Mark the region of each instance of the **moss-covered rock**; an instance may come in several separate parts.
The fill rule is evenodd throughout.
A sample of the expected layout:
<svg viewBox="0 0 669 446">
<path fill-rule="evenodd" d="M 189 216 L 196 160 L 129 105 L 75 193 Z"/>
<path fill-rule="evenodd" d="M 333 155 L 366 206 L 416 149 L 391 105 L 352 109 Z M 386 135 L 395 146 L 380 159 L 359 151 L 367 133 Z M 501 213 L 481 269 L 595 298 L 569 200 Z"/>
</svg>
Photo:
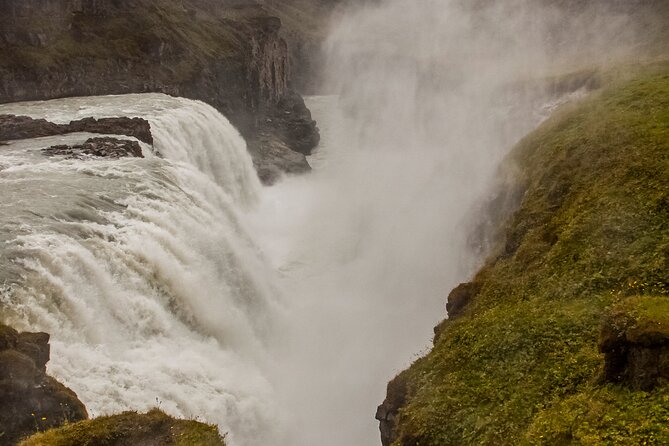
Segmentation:
<svg viewBox="0 0 669 446">
<path fill-rule="evenodd" d="M 158 409 L 153 409 L 147 413 L 127 412 L 117 415 L 100 417 L 90 420 L 67 425 L 63 427 L 35 435 L 19 443 L 20 446 L 125 446 L 129 445 L 140 446 L 225 446 L 224 437 L 220 435 L 216 427 L 191 420 L 181 420 L 170 417 Z"/>
<path fill-rule="evenodd" d="M 604 378 L 608 381 L 625 383 L 635 390 L 651 390 L 657 386 L 669 383 L 669 299 L 663 296 L 633 296 L 614 306 L 610 313 L 605 319 L 600 336 L 600 351 L 605 354 Z"/>
<path fill-rule="evenodd" d="M 669 386 L 664 379 L 664 349 L 669 311 L 669 74 L 668 63 L 659 63 L 640 70 L 556 114 L 517 146 L 507 161 L 523 193 L 518 209 L 505 224 L 505 237 L 473 281 L 479 287 L 476 293 L 464 293 L 467 304 L 458 308 L 459 317 L 441 323 L 433 350 L 402 374 L 405 403 L 395 408 L 394 444 L 403 446 L 562 444 L 669 444 Z M 614 368 L 601 352 L 622 347 L 627 353 L 618 356 Z M 619 384 L 601 380 L 605 375 Z"/>
</svg>

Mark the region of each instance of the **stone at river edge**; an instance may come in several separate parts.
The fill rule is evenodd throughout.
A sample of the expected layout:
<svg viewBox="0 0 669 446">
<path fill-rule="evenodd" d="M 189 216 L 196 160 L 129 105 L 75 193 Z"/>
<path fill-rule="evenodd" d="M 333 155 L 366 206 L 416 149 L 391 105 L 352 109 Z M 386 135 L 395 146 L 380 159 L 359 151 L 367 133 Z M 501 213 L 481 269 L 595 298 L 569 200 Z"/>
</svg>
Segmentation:
<svg viewBox="0 0 669 446">
<path fill-rule="evenodd" d="M 46 364 L 50 356 L 49 335 L 45 333 L 20 333 L 10 327 L 0 324 L 0 446 L 14 445 L 19 439 L 39 431 L 59 426 L 67 422 L 73 422 L 89 418 L 87 411 L 74 392 L 46 374 Z"/>
</svg>

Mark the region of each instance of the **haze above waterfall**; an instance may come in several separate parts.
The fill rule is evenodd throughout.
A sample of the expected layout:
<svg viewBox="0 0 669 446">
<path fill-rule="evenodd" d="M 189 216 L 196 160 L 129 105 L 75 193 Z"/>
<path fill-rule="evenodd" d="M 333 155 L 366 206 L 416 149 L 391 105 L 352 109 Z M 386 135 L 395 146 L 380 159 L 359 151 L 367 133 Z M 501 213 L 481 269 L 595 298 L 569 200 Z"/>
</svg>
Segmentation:
<svg viewBox="0 0 669 446">
<path fill-rule="evenodd" d="M 317 153 L 317 169 L 311 176 L 291 178 L 264 193 L 257 221 L 257 235 L 277 268 L 284 273 L 284 286 L 292 321 L 278 387 L 297 418 L 298 445 L 378 444 L 378 428 L 373 416 L 385 393 L 385 383 L 430 345 L 432 327 L 445 317 L 445 301 L 450 289 L 469 278 L 487 251 L 471 234 L 486 218 L 479 207 L 494 191 L 496 169 L 509 148 L 563 102 L 585 94 L 586 81 L 559 92 L 548 80 L 626 55 L 637 43 L 637 31 L 624 11 L 603 8 L 602 3 L 566 9 L 532 1 L 479 2 L 432 0 L 417 2 L 390 0 L 354 6 L 335 19 L 325 49 L 327 58 L 325 89 L 337 96 L 317 99 L 315 116 L 325 129 L 323 153 Z M 321 105 L 328 101 L 335 104 L 336 110 Z"/>
</svg>

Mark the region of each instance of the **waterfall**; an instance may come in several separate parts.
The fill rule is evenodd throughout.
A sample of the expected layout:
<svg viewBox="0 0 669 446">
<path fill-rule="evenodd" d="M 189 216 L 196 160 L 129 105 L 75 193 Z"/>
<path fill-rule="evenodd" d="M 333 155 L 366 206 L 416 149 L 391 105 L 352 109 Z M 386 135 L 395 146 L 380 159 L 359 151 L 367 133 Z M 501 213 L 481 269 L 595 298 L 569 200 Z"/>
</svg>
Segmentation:
<svg viewBox="0 0 669 446">
<path fill-rule="evenodd" d="M 281 437 L 282 421 L 267 375 L 273 361 L 267 350 L 282 306 L 271 271 L 247 231 L 243 210 L 256 201 L 260 187 L 241 136 L 222 115 L 203 103 L 160 95 L 132 95 L 94 98 L 79 98 L 0 106 L 0 113 L 15 113 L 64 122 L 86 116 L 141 116 L 150 120 L 156 148 L 165 159 L 154 156 L 145 147 L 146 159 L 80 160 L 43 157 L 37 149 L 61 142 L 74 142 L 90 135 L 72 135 L 13 142 L 0 150 L 0 187 L 3 210 L 0 221 L 3 237 L 1 306 L 3 318 L 18 328 L 51 332 L 52 350 L 49 372 L 75 390 L 93 416 L 158 406 L 174 415 L 218 423 L 231 444 L 262 444 Z"/>
<path fill-rule="evenodd" d="M 260 184 L 247 155 L 245 141 L 229 121 L 210 106 L 201 102 L 159 94 L 132 94 L 98 97 L 94 99 L 88 97 L 70 98 L 59 100 L 28 102 L 0 105 L 0 113 L 21 115 L 46 119 L 52 122 L 64 124 L 74 120 L 90 117 L 101 118 L 125 116 L 130 117 L 142 117 L 150 122 L 156 149 L 170 161 L 187 163 L 204 173 L 220 186 L 233 198 L 248 204 L 256 199 Z"/>
</svg>

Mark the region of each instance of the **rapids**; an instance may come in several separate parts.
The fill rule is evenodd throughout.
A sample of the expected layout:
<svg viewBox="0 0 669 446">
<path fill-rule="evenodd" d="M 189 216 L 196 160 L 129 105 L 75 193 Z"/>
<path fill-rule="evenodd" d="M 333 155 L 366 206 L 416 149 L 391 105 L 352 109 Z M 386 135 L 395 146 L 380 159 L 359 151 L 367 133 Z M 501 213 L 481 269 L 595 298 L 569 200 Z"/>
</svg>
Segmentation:
<svg viewBox="0 0 669 446">
<path fill-rule="evenodd" d="M 0 113 L 18 113 L 64 122 L 84 116 L 141 116 L 150 120 L 156 148 L 165 158 L 156 157 L 145 147 L 146 158 L 76 160 L 41 156 L 38 149 L 57 143 L 77 142 L 91 135 L 81 134 L 11 142 L 0 150 L 1 237 L 2 311 L 8 322 L 18 328 L 47 331 L 52 334 L 52 353 L 48 371 L 74 389 L 93 415 L 158 406 L 172 414 L 218 423 L 232 444 L 249 444 L 277 437 L 282 428 L 280 412 L 265 374 L 272 361 L 266 349 L 279 308 L 271 271 L 245 229 L 243 210 L 258 199 L 260 187 L 242 138 L 225 118 L 206 104 L 160 95 L 133 95 L 127 96 L 80 98 L 0 106 Z"/>
</svg>

